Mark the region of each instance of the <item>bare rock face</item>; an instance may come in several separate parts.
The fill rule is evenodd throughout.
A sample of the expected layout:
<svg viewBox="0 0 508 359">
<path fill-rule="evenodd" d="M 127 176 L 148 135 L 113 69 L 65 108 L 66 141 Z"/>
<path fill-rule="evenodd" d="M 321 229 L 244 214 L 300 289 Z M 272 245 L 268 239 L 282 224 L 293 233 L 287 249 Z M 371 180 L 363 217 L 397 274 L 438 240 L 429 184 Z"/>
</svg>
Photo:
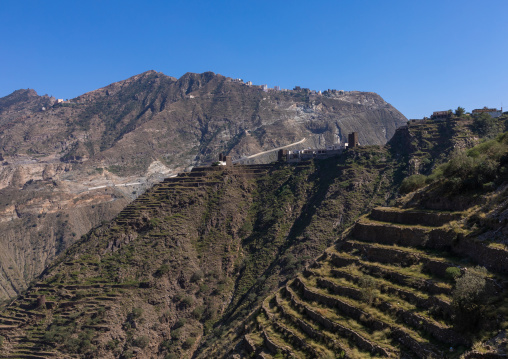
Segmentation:
<svg viewBox="0 0 508 359">
<path fill-rule="evenodd" d="M 301 147 L 323 147 L 338 141 L 345 142 L 349 132 L 358 131 L 361 144 L 384 144 L 399 126 L 406 122 L 405 117 L 375 93 L 326 91 L 322 95 L 304 88 L 291 91 L 264 91 L 258 86 L 248 86 L 212 72 L 200 74 L 188 73 L 177 79 L 152 70 L 60 103 L 50 96 L 40 96 L 33 90 L 18 90 L 0 100 L 0 149 L 3 164 L 0 169 L 0 241 L 6 257 L 0 263 L 0 299 L 15 295 L 62 250 L 93 227 L 113 217 L 123 206 L 163 178 L 193 166 L 214 161 L 220 153 L 230 153 L 235 159 L 293 143 Z M 271 160 L 266 156 L 259 156 L 254 160 L 261 162 Z"/>
</svg>

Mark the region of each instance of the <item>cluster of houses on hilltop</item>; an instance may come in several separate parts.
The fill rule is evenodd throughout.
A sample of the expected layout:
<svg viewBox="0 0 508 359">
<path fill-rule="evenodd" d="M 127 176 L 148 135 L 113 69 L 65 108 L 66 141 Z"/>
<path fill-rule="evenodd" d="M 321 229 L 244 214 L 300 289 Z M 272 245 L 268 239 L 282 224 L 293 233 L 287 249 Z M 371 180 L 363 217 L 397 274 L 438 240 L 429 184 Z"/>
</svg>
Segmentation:
<svg viewBox="0 0 508 359">
<path fill-rule="evenodd" d="M 288 89 L 281 88 L 280 86 L 274 86 L 273 88 L 269 88 L 266 84 L 260 85 L 253 85 L 252 81 L 243 82 L 245 80 L 238 78 L 227 78 L 229 81 L 243 84 L 247 86 L 259 88 L 265 92 L 277 91 L 278 92 L 304 92 L 310 94 L 318 95 L 335 96 L 344 95 L 352 93 L 356 93 L 358 91 L 347 91 L 341 90 L 329 89 L 323 92 L 321 91 L 311 90 L 308 88 L 303 88 L 299 86 L 295 86 L 292 90 Z"/>
<path fill-rule="evenodd" d="M 314 159 L 325 159 L 340 154 L 347 148 L 352 148 L 359 147 L 358 134 L 356 131 L 348 135 L 348 142 L 341 145 L 340 143 L 331 145 L 323 149 L 314 149 L 290 150 L 282 149 L 278 150 L 278 161 L 283 161 L 292 163 L 297 162 Z M 227 156 L 220 152 L 219 157 L 219 161 L 214 163 L 213 165 L 231 167 L 234 163 L 232 156 Z"/>
<path fill-rule="evenodd" d="M 335 144 L 328 146 L 324 149 L 315 149 L 293 150 L 288 150 L 282 149 L 278 151 L 278 161 L 294 162 L 298 162 L 313 159 L 322 159 L 331 157 L 337 155 L 341 153 L 347 148 L 354 148 L 359 146 L 358 137 L 358 132 L 353 132 L 348 135 L 348 142 L 343 144 Z"/>
<path fill-rule="evenodd" d="M 484 113 L 485 113 L 489 114 L 492 118 L 496 118 L 501 116 L 503 111 L 495 108 L 489 108 L 485 107 L 481 109 L 474 109 L 472 112 L 473 115 L 478 115 Z M 451 117 L 453 113 L 451 109 L 447 111 L 434 111 L 431 117 L 431 119 L 447 119 Z"/>
</svg>

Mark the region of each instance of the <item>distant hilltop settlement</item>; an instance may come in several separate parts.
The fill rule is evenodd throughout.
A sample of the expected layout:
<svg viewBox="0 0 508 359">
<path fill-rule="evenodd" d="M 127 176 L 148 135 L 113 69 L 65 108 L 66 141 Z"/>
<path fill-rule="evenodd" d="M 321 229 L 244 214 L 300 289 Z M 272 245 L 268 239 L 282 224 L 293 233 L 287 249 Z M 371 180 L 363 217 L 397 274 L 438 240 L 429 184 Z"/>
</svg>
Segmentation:
<svg viewBox="0 0 508 359">
<path fill-rule="evenodd" d="M 474 116 L 476 115 L 487 114 L 492 118 L 497 118 L 501 116 L 503 112 L 502 106 L 500 110 L 493 108 L 489 108 L 485 106 L 484 108 L 480 109 L 475 109 L 470 113 Z M 454 114 L 452 110 L 445 111 L 434 111 L 430 118 L 431 119 L 435 120 L 444 119 L 442 120 L 451 118 Z M 460 110 L 460 115 L 464 114 L 465 114 L 464 109 L 459 107 L 455 112 L 456 115 L 459 115 L 459 108 Z M 418 121 L 416 120 L 409 120 L 412 121 Z"/>
<path fill-rule="evenodd" d="M 357 131 L 352 133 L 348 134 L 348 142 L 343 144 L 336 144 L 328 146 L 324 149 L 314 149 L 290 150 L 282 149 L 278 150 L 278 161 L 283 161 L 291 163 L 314 159 L 325 159 L 342 153 L 345 149 L 359 147 L 358 135 Z M 232 156 L 228 156 L 221 153 L 219 155 L 219 161 L 212 164 L 215 166 L 224 166 L 228 167 L 233 166 L 233 160 Z"/>
<path fill-rule="evenodd" d="M 253 85 L 252 81 L 248 81 L 244 82 L 244 80 L 239 78 L 233 78 L 227 77 L 227 81 L 233 82 L 245 85 L 254 88 L 258 88 L 265 92 L 293 92 L 291 91 L 298 92 L 304 92 L 316 95 L 323 95 L 331 97 L 343 95 L 354 94 L 359 93 L 359 91 L 347 91 L 343 90 L 329 89 L 324 91 L 320 91 L 312 90 L 308 88 L 303 88 L 299 86 L 295 86 L 292 90 L 290 89 L 285 89 L 278 86 L 274 86 L 273 88 L 269 88 L 267 84 L 257 85 Z"/>
<path fill-rule="evenodd" d="M 278 152 L 278 161 L 294 162 L 298 162 L 313 159 L 322 159 L 331 157 L 337 155 L 341 153 L 347 148 L 354 148 L 359 146 L 358 135 L 357 131 L 352 133 L 348 134 L 348 142 L 343 145 L 337 144 L 331 145 L 333 146 L 328 146 L 324 149 L 309 149 L 290 151 L 292 150 L 280 149 Z"/>
<path fill-rule="evenodd" d="M 304 161 L 312 159 L 325 159 L 342 153 L 345 149 L 359 147 L 358 132 L 348 133 L 348 142 L 343 144 L 337 143 L 322 149 L 308 149 L 296 150 L 278 149 L 278 161 L 288 162 L 290 163 Z M 463 115 L 471 115 L 475 117 L 482 115 L 488 115 L 492 118 L 499 118 L 503 113 L 503 109 L 490 108 L 486 107 L 479 109 L 475 109 L 470 113 L 465 113 L 464 108 L 459 107 L 454 113 L 452 110 L 442 111 L 434 111 L 430 119 L 436 121 L 443 121 L 449 119 L 455 116 L 459 117 Z M 232 166 L 236 163 L 242 161 L 242 159 L 233 160 L 233 156 L 227 156 L 221 153 L 219 156 L 219 161 L 212 164 L 215 166 Z M 397 131 L 407 129 L 409 124 L 416 123 L 421 123 L 426 121 L 430 118 L 425 117 L 422 119 L 410 119 L 407 124 L 396 129 Z M 244 83 L 242 79 L 231 79 L 231 81 Z M 252 86 L 249 80 L 246 85 Z M 261 88 L 266 89 L 265 84 Z M 278 88 L 273 89 L 283 91 Z"/>
</svg>

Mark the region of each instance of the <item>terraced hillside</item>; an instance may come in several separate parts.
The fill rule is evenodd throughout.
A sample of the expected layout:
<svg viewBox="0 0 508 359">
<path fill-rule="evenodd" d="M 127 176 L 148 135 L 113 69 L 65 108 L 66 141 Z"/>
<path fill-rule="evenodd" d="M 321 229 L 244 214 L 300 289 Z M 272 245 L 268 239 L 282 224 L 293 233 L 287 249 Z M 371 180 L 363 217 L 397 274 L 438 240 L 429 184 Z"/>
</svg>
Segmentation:
<svg viewBox="0 0 508 359">
<path fill-rule="evenodd" d="M 64 268 L 49 281 L 36 283 L 27 293 L 7 307 L 0 317 L 0 335 L 4 338 L 2 358 L 20 358 L 73 357 L 72 353 L 82 353 L 89 349 L 92 338 L 101 332 L 109 332 L 112 328 L 108 313 L 119 309 L 118 301 L 126 302 L 127 293 L 151 286 L 148 281 L 142 282 L 133 278 L 121 278 L 128 275 L 123 270 L 129 271 L 126 264 L 137 267 L 136 263 L 128 263 L 133 260 L 132 253 L 130 258 L 119 258 L 112 255 L 106 265 L 109 275 L 99 275 L 102 268 L 96 257 L 86 254 L 78 260 L 68 260 L 57 264 Z M 144 243 L 136 249 L 141 259 L 154 258 L 147 249 L 170 234 L 154 228 L 158 219 L 154 219 L 152 215 L 167 203 L 174 205 L 181 205 L 181 201 L 190 197 L 196 200 L 210 189 L 215 190 L 223 183 L 223 167 L 199 167 L 188 173 L 183 173 L 176 177 L 168 178 L 122 210 L 111 224 L 111 234 L 132 232 L 132 227 L 144 227 L 143 220 L 153 219 L 145 230 Z M 253 165 L 228 168 L 227 172 L 230 177 L 240 176 L 243 181 L 254 180 L 265 175 L 272 165 Z M 102 244 L 107 253 L 116 252 L 133 238 L 121 237 Z M 170 267 L 162 265 L 153 276 L 160 279 Z M 134 326 L 137 319 L 136 309 L 127 315 L 127 322 L 132 321 Z M 65 342 L 66 353 L 53 349 Z M 138 339 L 137 348 L 144 349 Z M 68 336 L 73 333 L 77 333 L 73 339 Z"/>
<path fill-rule="evenodd" d="M 330 244 L 337 232 L 350 225 L 363 209 L 386 201 L 386 196 L 394 185 L 391 179 L 394 168 L 386 149 L 374 147 L 358 149 L 320 162 L 223 167 L 200 167 L 160 183 L 130 204 L 111 222 L 98 227 L 85 236 L 48 268 L 32 287 L 2 310 L 0 321 L 0 337 L 4 337 L 0 357 L 40 358 L 45 356 L 114 358 L 123 357 L 191 357 L 203 343 L 210 346 L 232 322 L 240 321 L 257 306 L 262 298 L 307 264 Z"/>
<path fill-rule="evenodd" d="M 454 304 L 455 287 L 450 268 L 454 268 L 458 275 L 471 271 L 476 264 L 470 257 L 454 255 L 457 234 L 450 229 L 450 222 L 456 223 L 463 215 L 459 212 L 418 211 L 393 208 L 377 208 L 368 216 L 362 217 L 347 234 L 344 239 L 328 249 L 316 263 L 265 300 L 236 348 L 241 353 L 267 358 L 284 356 L 303 358 L 360 358 L 375 357 L 438 358 L 442 357 L 457 358 L 472 347 L 474 340 L 494 337 L 500 330 L 508 328 L 508 284 L 506 277 L 490 271 L 485 278 L 487 297 L 482 318 L 471 331 L 464 330 L 457 322 L 457 310 Z M 499 354 L 508 351 L 508 343 L 502 340 L 491 348 Z M 504 250 L 502 261 L 508 271 L 508 251 Z M 492 249 L 492 255 L 500 255 Z M 485 351 L 485 347 L 475 346 Z"/>
<path fill-rule="evenodd" d="M 93 229 L 51 265 L 30 289 L 0 311 L 0 357 L 17 358 L 67 357 L 134 358 L 210 358 L 243 355 L 315 357 L 423 356 L 456 356 L 470 349 L 505 352 L 504 331 L 508 327 L 505 286 L 508 221 L 508 160 L 508 133 L 459 154 L 427 176 L 420 175 L 419 190 L 396 200 L 397 187 L 415 176 L 407 177 L 411 150 L 398 151 L 396 147 L 416 133 L 403 129 L 387 147 L 367 146 L 348 150 L 337 157 L 295 164 L 276 163 L 264 166 L 201 167 L 158 184 L 124 209 L 116 219 Z M 377 208 L 344 233 L 362 214 Z M 464 284 L 477 283 L 472 293 L 462 288 Z M 378 207 L 396 204 L 397 208 Z"/>
<path fill-rule="evenodd" d="M 347 139 L 348 132 L 359 131 L 361 144 L 382 145 L 392 136 L 396 128 L 406 122 L 406 118 L 377 94 L 366 92 L 326 92 L 322 94 L 306 89 L 266 92 L 259 86 L 251 86 L 211 72 L 200 74 L 188 73 L 177 79 L 152 70 L 61 103 L 49 96 L 38 96 L 34 90 L 20 90 L 0 99 L 0 239 L 0 302 L 20 294 L 37 275 L 59 254 L 92 228 L 104 221 L 109 221 L 129 202 L 166 176 L 215 161 L 220 153 L 227 153 L 236 159 L 296 143 L 302 147 L 323 147 Z M 274 152 L 250 158 L 251 163 L 267 163 Z"/>
<path fill-rule="evenodd" d="M 407 155 L 409 166 L 408 170 L 410 175 L 420 173 L 428 174 L 434 166 L 446 161 L 451 153 L 455 150 L 470 148 L 479 142 L 480 136 L 472 131 L 472 118 L 466 117 L 462 118 L 452 118 L 444 120 L 435 120 L 431 119 L 419 120 L 409 120 L 407 126 L 399 127 L 395 137 L 398 138 L 397 144 L 391 141 L 396 151 Z"/>
<path fill-rule="evenodd" d="M 466 115 L 461 117 L 454 117 L 446 119 L 434 119 L 412 120 L 408 121 L 407 125 L 398 128 L 394 137 L 390 142 L 392 148 L 396 153 L 407 156 L 409 174 L 428 174 L 438 165 L 446 162 L 453 153 L 471 148 L 487 138 L 493 138 L 500 133 L 507 130 L 508 116 L 504 115 L 496 119 L 487 119 Z"/>
</svg>

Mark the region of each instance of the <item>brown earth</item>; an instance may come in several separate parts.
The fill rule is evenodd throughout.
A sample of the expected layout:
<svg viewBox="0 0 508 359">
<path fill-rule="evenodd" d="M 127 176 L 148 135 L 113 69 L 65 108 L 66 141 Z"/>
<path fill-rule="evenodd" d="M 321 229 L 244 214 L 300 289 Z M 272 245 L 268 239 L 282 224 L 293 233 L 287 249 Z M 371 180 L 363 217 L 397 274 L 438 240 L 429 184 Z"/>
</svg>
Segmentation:
<svg viewBox="0 0 508 359">
<path fill-rule="evenodd" d="M 188 73 L 177 79 L 152 70 L 83 95 L 64 103 L 57 103 L 55 98 L 39 95 L 33 90 L 20 90 L 0 99 L 0 154 L 2 158 L 0 169 L 0 246 L 5 249 L 0 264 L 0 299 L 18 294 L 63 249 L 90 229 L 111 218 L 127 203 L 165 177 L 195 165 L 209 163 L 217 158 L 219 152 L 225 152 L 237 158 L 307 139 L 302 147 L 326 146 L 338 137 L 344 142 L 348 132 L 358 131 L 361 144 L 384 144 L 392 135 L 397 127 L 405 123 L 405 117 L 375 93 L 363 92 L 317 94 L 307 90 L 283 92 L 264 92 L 258 87 L 232 82 L 229 78 L 209 72 L 201 74 Z M 258 163 L 266 161 L 269 155 L 254 158 Z"/>
</svg>

